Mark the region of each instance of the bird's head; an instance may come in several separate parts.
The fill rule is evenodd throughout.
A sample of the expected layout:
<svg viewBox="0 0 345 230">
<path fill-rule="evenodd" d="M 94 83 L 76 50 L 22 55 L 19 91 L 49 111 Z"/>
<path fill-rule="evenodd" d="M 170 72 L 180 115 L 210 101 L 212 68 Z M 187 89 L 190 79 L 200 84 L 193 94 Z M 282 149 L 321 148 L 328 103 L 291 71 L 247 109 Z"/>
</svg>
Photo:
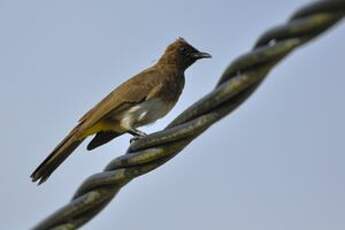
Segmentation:
<svg viewBox="0 0 345 230">
<path fill-rule="evenodd" d="M 160 59 L 158 63 L 163 64 L 169 64 L 174 65 L 184 71 L 196 61 L 199 59 L 206 58 L 211 58 L 211 55 L 205 52 L 201 52 L 188 43 L 186 40 L 180 37 L 176 41 L 169 45 Z"/>
</svg>

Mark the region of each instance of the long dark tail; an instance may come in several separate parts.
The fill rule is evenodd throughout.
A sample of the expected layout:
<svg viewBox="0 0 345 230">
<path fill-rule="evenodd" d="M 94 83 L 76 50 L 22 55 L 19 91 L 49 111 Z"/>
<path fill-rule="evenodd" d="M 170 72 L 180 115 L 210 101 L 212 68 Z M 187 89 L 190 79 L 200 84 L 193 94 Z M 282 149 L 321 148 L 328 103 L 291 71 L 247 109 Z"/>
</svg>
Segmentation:
<svg viewBox="0 0 345 230">
<path fill-rule="evenodd" d="M 35 170 L 32 174 L 31 177 L 33 182 L 39 181 L 38 182 L 38 184 L 45 182 L 48 178 L 63 161 L 81 144 L 84 139 L 77 139 L 76 130 L 73 130 L 69 135 L 62 140 L 59 144 L 48 156 Z"/>
</svg>

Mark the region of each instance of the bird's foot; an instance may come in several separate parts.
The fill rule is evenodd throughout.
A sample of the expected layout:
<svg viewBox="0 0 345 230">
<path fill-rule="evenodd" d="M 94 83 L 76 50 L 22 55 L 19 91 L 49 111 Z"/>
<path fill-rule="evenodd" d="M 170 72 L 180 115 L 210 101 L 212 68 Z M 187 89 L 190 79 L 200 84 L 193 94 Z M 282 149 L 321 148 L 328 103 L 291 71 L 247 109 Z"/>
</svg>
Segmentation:
<svg viewBox="0 0 345 230">
<path fill-rule="evenodd" d="M 144 137 L 148 135 L 146 133 L 139 130 L 132 128 L 134 129 L 129 130 L 128 133 L 132 134 L 134 137 L 130 139 L 130 143 L 132 143 L 138 140 L 139 139 Z"/>
<path fill-rule="evenodd" d="M 130 139 L 130 144 L 144 137 L 146 136 L 135 136 Z"/>
</svg>

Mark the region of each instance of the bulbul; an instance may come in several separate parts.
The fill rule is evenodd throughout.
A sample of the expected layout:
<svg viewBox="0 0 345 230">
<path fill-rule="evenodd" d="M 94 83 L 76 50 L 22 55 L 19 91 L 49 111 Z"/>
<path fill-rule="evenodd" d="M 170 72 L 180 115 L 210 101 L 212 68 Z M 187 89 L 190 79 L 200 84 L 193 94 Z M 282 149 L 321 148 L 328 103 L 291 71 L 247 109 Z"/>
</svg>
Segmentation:
<svg viewBox="0 0 345 230">
<path fill-rule="evenodd" d="M 145 133 L 136 128 L 151 123 L 164 116 L 172 109 L 178 100 L 184 87 L 185 81 L 184 73 L 186 69 L 199 59 L 212 57 L 207 53 L 199 51 L 182 38 L 179 38 L 167 47 L 164 53 L 160 58 L 157 63 L 141 72 L 120 85 L 82 117 L 79 122 L 36 169 L 31 176 L 33 182 L 43 183 L 52 173 L 82 142 L 87 137 L 91 135 L 95 135 L 86 148 L 91 150 L 123 134 L 128 133 L 138 138 L 145 136 Z"/>
</svg>

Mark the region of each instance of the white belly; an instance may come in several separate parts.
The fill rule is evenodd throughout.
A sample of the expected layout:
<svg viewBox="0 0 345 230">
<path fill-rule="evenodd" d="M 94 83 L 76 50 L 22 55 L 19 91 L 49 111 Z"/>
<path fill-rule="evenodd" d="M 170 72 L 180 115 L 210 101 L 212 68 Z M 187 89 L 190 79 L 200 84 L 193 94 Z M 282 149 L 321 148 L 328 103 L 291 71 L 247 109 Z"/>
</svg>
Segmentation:
<svg viewBox="0 0 345 230">
<path fill-rule="evenodd" d="M 133 107 L 121 114 L 121 116 L 120 123 L 123 128 L 127 129 L 134 128 L 148 124 L 152 123 L 166 115 L 172 108 L 175 104 L 168 104 L 164 103 L 159 99 L 152 99 L 148 101 L 146 101 Z"/>
</svg>

